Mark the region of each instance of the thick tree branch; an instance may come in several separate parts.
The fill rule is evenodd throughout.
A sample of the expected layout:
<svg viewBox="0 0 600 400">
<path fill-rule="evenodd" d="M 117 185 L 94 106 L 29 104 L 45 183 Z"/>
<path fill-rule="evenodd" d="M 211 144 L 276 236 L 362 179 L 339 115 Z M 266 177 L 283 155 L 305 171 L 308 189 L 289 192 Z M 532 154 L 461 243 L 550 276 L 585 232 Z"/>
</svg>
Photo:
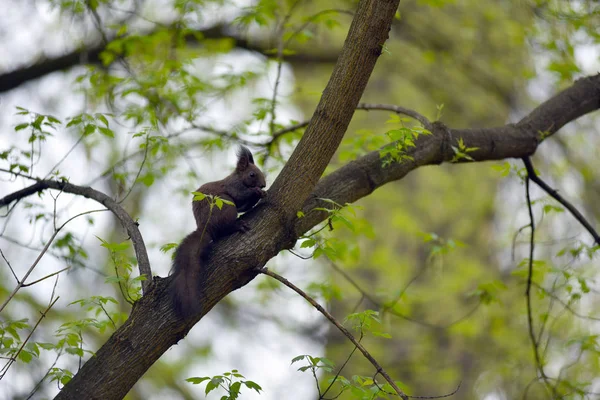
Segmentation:
<svg viewBox="0 0 600 400">
<path fill-rule="evenodd" d="M 105 50 L 105 43 L 90 44 L 86 47 L 74 50 L 66 54 L 59 56 L 48 57 L 39 60 L 31 65 L 21 67 L 11 71 L 0 74 L 0 93 L 11 90 L 25 83 L 39 78 L 54 72 L 67 70 L 78 65 L 101 64 L 100 54 Z M 273 58 L 277 56 L 271 52 L 266 40 L 258 42 L 251 42 L 239 34 L 230 32 L 225 25 L 217 26 L 187 34 L 184 39 L 190 46 L 200 44 L 198 37 L 209 39 L 226 39 L 232 42 L 233 47 L 247 50 L 261 54 L 269 58 Z M 334 63 L 337 58 L 337 53 L 329 51 L 289 54 L 282 57 L 285 61 L 302 65 L 314 63 Z M 150 35 L 155 32 L 148 32 L 141 35 Z"/>
<path fill-rule="evenodd" d="M 522 158 L 533 154 L 542 140 L 558 131 L 565 124 L 600 108 L 600 74 L 577 80 L 571 87 L 564 90 L 539 106 L 517 123 L 495 128 L 479 129 L 451 129 L 438 122 L 433 123 L 432 135 L 422 135 L 416 140 L 416 147 L 408 149 L 407 155 L 413 157 L 413 161 L 406 161 L 383 167 L 379 151 L 375 151 L 347 164 L 322 179 L 302 208 L 305 217 L 296 221 L 295 228 L 297 236 L 301 235 L 326 218 L 328 213 L 313 210 L 324 205 L 318 198 L 331 199 L 341 204 L 352 203 L 367 195 L 387 183 L 401 179 L 411 171 L 421 166 L 438 164 L 449 161 L 455 156 L 451 146 L 458 146 L 458 140 L 462 139 L 467 147 L 476 147 L 479 149 L 468 154 L 476 161 L 499 160 L 509 158 Z"/>
<path fill-rule="evenodd" d="M 126 229 L 132 241 L 138 263 L 139 270 L 141 276 L 146 276 L 146 280 L 142 282 L 142 289 L 145 295 L 148 289 L 152 275 L 150 264 L 143 238 L 138 228 L 138 224 L 131 217 L 120 205 L 111 198 L 105 194 L 89 187 L 77 186 L 65 181 L 43 180 L 38 180 L 35 184 L 10 194 L 0 199 L 0 207 L 7 206 L 13 202 L 47 189 L 53 189 L 86 197 L 94 200 L 105 206 L 109 210 L 117 217 Z"/>
</svg>

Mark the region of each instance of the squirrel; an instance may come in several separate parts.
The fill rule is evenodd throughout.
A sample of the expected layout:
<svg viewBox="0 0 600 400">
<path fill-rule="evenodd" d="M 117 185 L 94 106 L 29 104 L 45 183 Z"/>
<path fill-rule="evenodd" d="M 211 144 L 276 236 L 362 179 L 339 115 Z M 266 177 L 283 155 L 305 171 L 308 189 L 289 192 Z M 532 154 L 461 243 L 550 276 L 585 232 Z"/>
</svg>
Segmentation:
<svg viewBox="0 0 600 400">
<path fill-rule="evenodd" d="M 252 153 L 244 146 L 240 145 L 237 154 L 238 159 L 234 172 L 222 180 L 206 183 L 199 187 L 196 191 L 208 196 L 202 200 L 194 200 L 192 204 L 193 212 L 197 226 L 196 230 L 184 238 L 176 250 L 172 267 L 173 283 L 171 287 L 171 295 L 175 310 L 179 316 L 186 318 L 197 312 L 201 309 L 200 298 L 204 275 L 202 268 L 202 264 L 206 259 L 212 244 L 218 239 L 235 232 L 246 232 L 248 228 L 243 221 L 237 219 L 238 212 L 245 212 L 251 209 L 266 193 L 263 189 L 266 185 L 265 177 L 261 170 L 255 165 Z M 216 201 L 209 196 L 216 196 L 224 201 L 221 208 L 210 202 Z"/>
</svg>

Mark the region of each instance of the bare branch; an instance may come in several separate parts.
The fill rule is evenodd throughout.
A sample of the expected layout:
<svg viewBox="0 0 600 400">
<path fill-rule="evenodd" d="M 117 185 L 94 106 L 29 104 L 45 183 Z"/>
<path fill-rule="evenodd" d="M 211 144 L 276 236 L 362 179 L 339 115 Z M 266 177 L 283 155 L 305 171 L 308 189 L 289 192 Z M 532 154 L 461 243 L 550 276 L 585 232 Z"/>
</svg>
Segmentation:
<svg viewBox="0 0 600 400">
<path fill-rule="evenodd" d="M 555 387 L 551 385 L 544 370 L 542 361 L 539 352 L 539 344 L 535 336 L 532 313 L 533 313 L 531 301 L 531 289 L 533 282 L 533 261 L 535 242 L 535 223 L 530 195 L 530 188 L 529 183 L 531 179 L 528 171 L 528 175 L 525 181 L 526 194 L 526 198 L 530 222 L 530 245 L 528 265 L 528 270 L 526 290 L 525 294 L 526 298 L 528 330 L 534 355 L 536 368 L 544 382 L 547 388 L 552 390 L 554 399 L 559 397 Z"/>
<path fill-rule="evenodd" d="M 299 288 L 283 277 L 265 268 L 258 269 L 260 273 L 267 275 L 277 280 L 297 293 L 305 299 L 323 315 L 355 345 L 365 357 L 376 369 L 377 373 L 381 374 L 384 378 L 402 399 L 406 400 L 409 398 L 395 383 L 387 373 L 381 366 L 350 332 L 344 327 L 327 311 L 311 297 Z"/>
<path fill-rule="evenodd" d="M 68 266 L 60 270 L 45 276 L 32 282 L 28 283 L 24 283 L 20 286 L 23 287 L 28 287 L 36 284 L 53 276 L 57 275 L 62 272 L 69 270 L 72 267 Z"/>
<path fill-rule="evenodd" d="M 547 193 L 570 211 L 573 216 L 582 224 L 591 235 L 596 243 L 596 244 L 600 245 L 600 236 L 583 215 L 569 202 L 565 199 L 554 189 L 547 184 L 537 175 L 529 157 L 524 157 L 523 161 L 527 170 L 528 177 Z"/>
<path fill-rule="evenodd" d="M 138 263 L 138 267 L 141 275 L 146 277 L 146 280 L 142 281 L 142 290 L 145 295 L 152 279 L 152 273 L 148 257 L 143 238 L 139 230 L 138 225 L 124 209 L 114 200 L 107 195 L 90 187 L 84 187 L 75 185 L 65 181 L 45 180 L 38 180 L 34 178 L 30 178 L 38 181 L 35 184 L 10 194 L 0 199 L 0 207 L 7 206 L 12 202 L 47 189 L 54 189 L 92 199 L 103 205 L 115 215 L 126 229 L 132 241 Z"/>
<path fill-rule="evenodd" d="M 426 129 L 431 130 L 432 128 L 432 124 L 426 117 L 419 113 L 413 110 L 403 107 L 395 105 L 385 104 L 375 104 L 361 103 L 357 106 L 357 110 L 378 110 L 391 111 L 397 114 L 402 114 L 410 117 L 420 122 Z"/>
</svg>

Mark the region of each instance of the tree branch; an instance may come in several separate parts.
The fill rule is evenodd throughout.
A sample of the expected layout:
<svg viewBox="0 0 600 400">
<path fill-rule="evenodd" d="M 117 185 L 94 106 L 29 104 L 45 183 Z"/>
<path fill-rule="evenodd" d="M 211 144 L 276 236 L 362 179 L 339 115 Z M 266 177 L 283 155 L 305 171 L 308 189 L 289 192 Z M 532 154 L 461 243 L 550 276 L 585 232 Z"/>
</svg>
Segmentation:
<svg viewBox="0 0 600 400">
<path fill-rule="evenodd" d="M 324 316 L 353 343 L 376 369 L 377 373 L 381 374 L 384 378 L 402 399 L 408 400 L 408 396 L 400 389 L 397 386 L 388 374 L 372 356 L 348 330 L 344 327 L 328 312 L 319 304 L 315 300 L 285 278 L 265 268 L 261 268 L 260 272 L 273 278 L 293 290 L 306 300 Z"/>
<path fill-rule="evenodd" d="M 138 263 L 138 266 L 141 276 L 146 276 L 146 280 L 142 281 L 142 290 L 145 295 L 148 290 L 152 276 L 150 264 L 143 238 L 138 228 L 138 224 L 131 217 L 120 205 L 107 195 L 92 188 L 79 186 L 70 183 L 65 181 L 43 180 L 38 180 L 34 178 L 29 178 L 37 180 L 35 184 L 10 194 L 0 199 L 0 207 L 7 206 L 12 202 L 42 191 L 49 189 L 54 189 L 92 199 L 103 205 L 117 217 L 126 229 L 132 241 Z"/>
<path fill-rule="evenodd" d="M 413 170 L 421 166 L 438 164 L 452 160 L 454 153 L 451 146 L 458 146 L 458 140 L 462 139 L 467 147 L 478 147 L 475 151 L 468 154 L 476 161 L 499 160 L 509 158 L 522 158 L 533 154 L 542 140 L 557 132 L 565 124 L 600 108 L 600 73 L 578 80 L 571 86 L 540 105 L 516 124 L 509 124 L 501 127 L 477 129 L 451 129 L 437 121 L 433 123 L 432 135 L 421 135 L 415 142 L 415 147 L 405 151 L 413 160 L 383 166 L 379 151 L 374 151 L 356 160 L 349 163 L 321 179 L 302 208 L 304 217 L 296 221 L 295 226 L 296 235 L 300 236 L 317 224 L 327 218 L 327 213 L 313 210 L 324 205 L 318 198 L 330 199 L 340 204 L 352 203 L 366 196 L 387 183 L 401 179 Z"/>
<path fill-rule="evenodd" d="M 537 175 L 529 157 L 525 157 L 523 160 L 525 166 L 528 174 L 528 179 L 534 182 L 547 193 L 570 211 L 577 221 L 583 225 L 593 238 L 596 244 L 600 245 L 600 236 L 583 215 L 569 202 L 565 199 L 554 189 L 547 184 Z"/>
<path fill-rule="evenodd" d="M 29 81 L 37 79 L 54 72 L 66 70 L 78 65 L 101 64 L 100 55 L 106 48 L 104 43 L 95 43 L 83 48 L 73 50 L 67 54 L 41 59 L 31 65 L 21 67 L 6 73 L 0 74 L 0 93 L 11 90 Z M 218 25 L 207 29 L 196 31 L 185 36 L 185 41 L 190 45 L 202 44 L 198 37 L 206 39 L 228 39 L 232 41 L 234 47 L 247 50 L 261 54 L 269 58 L 278 56 L 269 51 L 267 40 L 262 43 L 252 43 L 240 35 L 232 32 L 222 25 Z M 334 63 L 337 58 L 337 52 L 323 51 L 310 54 L 302 53 L 289 54 L 282 57 L 286 61 L 303 65 L 314 63 Z M 145 36 L 152 35 L 154 31 L 140 33 Z M 114 41 L 114 37 L 109 39 Z"/>
</svg>

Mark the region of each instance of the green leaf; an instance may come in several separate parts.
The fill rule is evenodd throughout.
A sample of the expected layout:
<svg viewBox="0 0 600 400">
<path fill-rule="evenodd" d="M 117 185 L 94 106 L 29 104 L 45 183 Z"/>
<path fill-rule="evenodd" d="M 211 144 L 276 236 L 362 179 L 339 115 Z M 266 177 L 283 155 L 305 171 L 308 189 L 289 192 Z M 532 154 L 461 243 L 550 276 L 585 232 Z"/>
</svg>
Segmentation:
<svg viewBox="0 0 600 400">
<path fill-rule="evenodd" d="M 306 356 L 307 355 L 300 355 L 295 357 L 294 357 L 291 362 L 291 364 L 292 364 L 299 361 L 303 360 Z"/>
<path fill-rule="evenodd" d="M 206 388 L 205 389 L 205 394 L 207 395 L 212 391 L 218 388 L 219 386 L 223 381 L 223 379 L 219 377 L 213 377 L 207 384 Z"/>
<path fill-rule="evenodd" d="M 86 136 L 92 133 L 96 130 L 97 126 L 92 124 L 87 124 L 84 126 L 84 130 L 83 135 Z"/>
<path fill-rule="evenodd" d="M 191 383 L 194 384 L 199 384 L 207 380 L 212 379 L 209 377 L 189 377 L 191 378 L 187 378 L 186 381 Z"/>
<path fill-rule="evenodd" d="M 252 381 L 246 381 L 244 382 L 243 382 L 245 386 L 256 391 L 256 392 L 260 394 L 260 391 L 263 390 L 261 386 L 256 383 Z"/>
<path fill-rule="evenodd" d="M 203 193 L 199 192 L 190 192 L 194 195 L 193 200 L 194 201 L 200 201 L 204 200 L 207 196 Z"/>
<path fill-rule="evenodd" d="M 160 251 L 164 253 L 167 253 L 172 250 L 178 247 L 178 243 L 167 243 L 160 247 Z"/>
<path fill-rule="evenodd" d="M 138 180 L 141 183 L 148 187 L 152 186 L 155 180 L 155 178 L 154 174 L 150 173 L 147 174 L 139 177 Z"/>
<path fill-rule="evenodd" d="M 114 138 L 114 133 L 111 129 L 103 127 L 97 127 L 101 134 L 102 134 L 107 137 Z"/>
<path fill-rule="evenodd" d="M 20 360 L 25 363 L 29 363 L 32 359 L 33 357 L 31 353 L 23 349 L 19 354 L 18 356 L 19 360 Z"/>
<path fill-rule="evenodd" d="M 389 339 L 390 339 L 393 337 L 388 333 L 376 331 L 372 331 L 372 333 L 373 335 Z"/>
<path fill-rule="evenodd" d="M 21 123 L 23 124 L 19 124 L 14 128 L 16 132 L 17 131 L 22 130 L 28 127 L 29 125 L 29 123 Z"/>
<path fill-rule="evenodd" d="M 239 382 L 234 382 L 229 388 L 231 395 L 237 397 L 239 394 L 241 386 L 241 382 L 237 381 Z"/>
</svg>

